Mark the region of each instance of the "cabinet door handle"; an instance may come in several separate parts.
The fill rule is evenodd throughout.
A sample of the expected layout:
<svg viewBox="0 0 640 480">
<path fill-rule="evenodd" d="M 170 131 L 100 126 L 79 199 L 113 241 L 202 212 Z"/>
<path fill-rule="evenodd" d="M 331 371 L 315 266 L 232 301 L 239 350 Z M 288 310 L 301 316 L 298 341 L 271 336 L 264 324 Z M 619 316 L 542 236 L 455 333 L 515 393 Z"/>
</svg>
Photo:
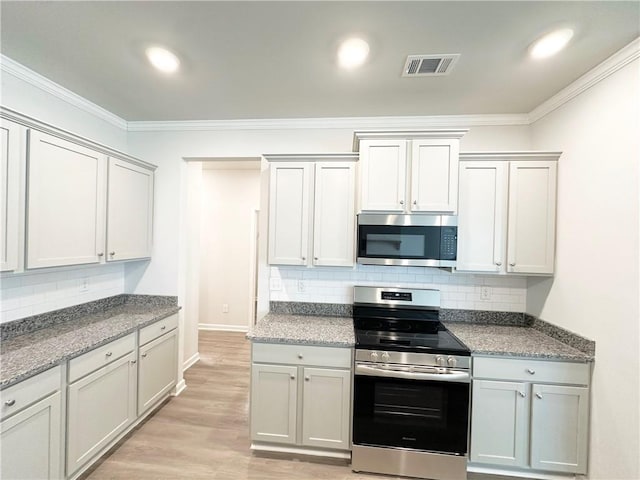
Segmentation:
<svg viewBox="0 0 640 480">
<path fill-rule="evenodd" d="M 98 253 L 97 254 L 98 257 L 103 257 L 104 255 L 104 253 L 102 252 L 100 252 Z"/>
<path fill-rule="evenodd" d="M 105 353 L 106 357 L 110 357 L 112 356 L 112 352 L 110 351 Z"/>
<path fill-rule="evenodd" d="M 5 401 L 5 405 L 9 407 L 10 407 L 14 405 L 15 405 L 15 399 L 13 399 Z"/>
<path fill-rule="evenodd" d="M 518 392 L 520 396 L 524 398 L 526 397 L 526 393 L 521 391 Z"/>
<path fill-rule="evenodd" d="M 513 263 L 509 262 L 511 263 L 508 264 L 512 267 L 513 267 L 517 264 L 515 262 Z"/>
<path fill-rule="evenodd" d="M 314 261 L 318 261 L 318 257 L 314 257 Z"/>
<path fill-rule="evenodd" d="M 543 397 L 541 393 L 537 392 L 536 391 L 535 395 L 538 399 L 542 399 Z"/>
<path fill-rule="evenodd" d="M 502 265 L 502 262 L 495 262 L 495 265 L 499 267 L 500 266 Z"/>
<path fill-rule="evenodd" d="M 400 200 L 399 203 L 400 205 L 404 205 L 404 200 Z"/>
<path fill-rule="evenodd" d="M 290 377 L 291 380 L 295 380 L 295 375 L 291 374 Z"/>
<path fill-rule="evenodd" d="M 299 354 L 297 355 L 298 359 L 303 359 L 303 355 L 301 354 Z"/>
<path fill-rule="evenodd" d="M 527 373 L 531 374 L 529 375 L 533 375 L 535 374 L 535 370 L 529 368 L 525 370 L 527 371 Z"/>
<path fill-rule="evenodd" d="M 131 363 L 131 365 L 133 365 L 137 363 L 137 361 L 135 360 L 133 360 L 129 363 Z"/>
<path fill-rule="evenodd" d="M 302 256 L 304 257 L 301 257 L 302 261 L 306 261 L 306 257 Z"/>
<path fill-rule="evenodd" d="M 162 326 L 161 329 L 161 330 L 165 330 L 166 328 L 166 326 Z"/>
<path fill-rule="evenodd" d="M 305 381 L 308 381 L 306 382 L 310 381 L 310 377 L 308 376 L 306 376 L 305 379 Z"/>
<path fill-rule="evenodd" d="M 117 252 L 113 251 L 108 253 L 110 254 L 108 255 L 112 256 L 115 256 L 115 253 Z"/>
<path fill-rule="evenodd" d="M 142 358 L 146 358 L 147 357 L 147 353 L 143 353 L 141 356 Z"/>
<path fill-rule="evenodd" d="M 417 206 L 417 200 L 414 200 L 413 203 L 414 206 Z"/>
</svg>

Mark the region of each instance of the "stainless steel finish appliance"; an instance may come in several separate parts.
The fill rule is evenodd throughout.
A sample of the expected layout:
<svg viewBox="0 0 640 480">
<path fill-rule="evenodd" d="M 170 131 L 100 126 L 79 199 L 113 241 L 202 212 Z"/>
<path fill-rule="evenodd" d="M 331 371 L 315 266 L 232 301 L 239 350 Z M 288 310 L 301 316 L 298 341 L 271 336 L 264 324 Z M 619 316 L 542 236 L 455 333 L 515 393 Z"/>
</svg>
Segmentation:
<svg viewBox="0 0 640 480">
<path fill-rule="evenodd" d="M 358 223 L 357 262 L 361 264 L 418 266 L 441 267 L 455 267 L 457 251 L 457 217 L 444 215 L 400 214 L 358 214 Z"/>
<path fill-rule="evenodd" d="M 470 351 L 439 322 L 440 293 L 436 290 L 355 286 L 354 291 L 354 323 L 356 336 L 352 465 L 353 470 L 440 480 L 466 480 L 470 386 Z"/>
</svg>

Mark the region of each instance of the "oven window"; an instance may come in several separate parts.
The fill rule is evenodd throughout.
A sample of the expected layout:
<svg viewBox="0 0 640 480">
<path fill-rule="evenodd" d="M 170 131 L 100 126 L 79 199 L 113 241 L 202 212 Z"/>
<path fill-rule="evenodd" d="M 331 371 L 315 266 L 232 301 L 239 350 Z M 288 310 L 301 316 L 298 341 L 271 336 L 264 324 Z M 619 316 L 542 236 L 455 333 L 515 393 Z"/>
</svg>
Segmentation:
<svg viewBox="0 0 640 480">
<path fill-rule="evenodd" d="M 397 226 L 359 225 L 359 235 L 358 256 L 373 258 L 406 259 L 440 259 L 441 228 L 428 226 Z"/>
<path fill-rule="evenodd" d="M 436 452 L 465 454 L 467 450 L 469 396 L 470 388 L 469 384 L 446 382 L 412 380 L 356 375 L 354 385 L 353 443 L 362 445 L 412 448 Z"/>
</svg>

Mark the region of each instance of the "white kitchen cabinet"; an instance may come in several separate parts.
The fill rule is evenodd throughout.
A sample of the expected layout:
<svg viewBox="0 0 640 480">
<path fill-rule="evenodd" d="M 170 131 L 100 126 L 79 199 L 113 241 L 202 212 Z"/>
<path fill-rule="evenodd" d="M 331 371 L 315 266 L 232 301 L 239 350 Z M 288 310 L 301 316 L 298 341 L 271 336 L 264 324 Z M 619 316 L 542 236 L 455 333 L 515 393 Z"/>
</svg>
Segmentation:
<svg viewBox="0 0 640 480">
<path fill-rule="evenodd" d="M 282 345 L 254 343 L 252 347 L 251 396 L 251 428 L 252 448 L 269 450 L 274 445 L 282 445 L 321 455 L 329 451 L 337 452 L 350 450 L 351 408 L 351 349 L 293 345 Z"/>
<path fill-rule="evenodd" d="M 71 476 L 98 454 L 122 433 L 136 418 L 136 391 L 137 379 L 136 354 L 133 350 L 118 359 L 111 349 L 104 354 L 110 358 L 115 358 L 110 363 L 68 385 L 67 438 L 67 475 Z M 95 364 L 95 353 L 90 351 L 86 361 Z M 82 356 L 75 359 L 80 365 L 86 360 Z"/>
<path fill-rule="evenodd" d="M 0 206 L 0 224 L 1 228 L 0 249 L 0 271 L 12 271 L 18 269 L 19 245 L 19 229 L 20 179 L 20 169 L 22 153 L 22 148 L 21 144 L 24 133 L 24 127 L 16 123 L 5 119 L 1 119 L 0 126 L 1 166 L 0 179 L 1 183 Z"/>
<path fill-rule="evenodd" d="M 93 150 L 36 130 L 30 130 L 27 187 L 27 244 L 26 267 L 31 268 L 93 263 L 98 263 L 104 255 L 105 238 L 106 156 Z"/>
<path fill-rule="evenodd" d="M 354 161 L 357 157 L 351 154 L 330 154 L 326 155 L 290 155 L 266 156 L 270 163 L 269 235 L 269 263 L 278 265 L 351 266 L 354 261 L 355 227 L 355 172 Z"/>
<path fill-rule="evenodd" d="M 360 200 L 359 211 L 368 212 L 409 213 L 445 213 L 454 214 L 457 209 L 459 140 L 467 130 L 431 131 L 355 132 L 355 149 L 359 150 L 360 158 Z"/>
<path fill-rule="evenodd" d="M 555 251 L 556 191 L 556 177 L 558 153 L 501 153 L 461 154 L 459 185 L 458 240 L 457 271 L 521 274 L 553 274 Z"/>
<path fill-rule="evenodd" d="M 589 413 L 589 385 L 590 368 L 588 364 L 527 359 L 519 359 L 488 357 L 473 357 L 473 396 L 471 422 L 470 460 L 472 463 L 499 467 L 582 474 L 586 474 Z"/>
<path fill-rule="evenodd" d="M 110 157 L 108 171 L 107 232 L 107 261 L 135 259 L 150 257 L 152 245 L 154 174 L 153 169 L 122 159 Z"/>
<path fill-rule="evenodd" d="M 166 397 L 176 385 L 177 380 L 178 330 L 174 328 L 140 347 L 138 361 L 139 368 L 138 375 L 138 415 L 141 415 Z"/>
<path fill-rule="evenodd" d="M 50 370 L 22 382 L 2 392 L 3 419 L 0 425 L 0 441 L 1 445 L 0 478 L 13 480 L 24 479 L 41 480 L 62 478 L 62 461 L 61 395 L 60 391 L 61 381 L 60 366 Z"/>
</svg>

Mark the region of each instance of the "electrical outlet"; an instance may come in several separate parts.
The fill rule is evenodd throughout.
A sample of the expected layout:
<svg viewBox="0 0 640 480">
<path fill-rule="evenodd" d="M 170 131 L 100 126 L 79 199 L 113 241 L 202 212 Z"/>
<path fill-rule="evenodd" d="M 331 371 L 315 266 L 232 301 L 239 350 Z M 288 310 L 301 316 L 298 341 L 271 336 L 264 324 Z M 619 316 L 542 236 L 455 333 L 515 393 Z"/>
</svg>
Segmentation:
<svg viewBox="0 0 640 480">
<path fill-rule="evenodd" d="M 298 292 L 302 293 L 306 291 L 306 285 L 304 281 L 305 280 L 298 280 Z"/>
<path fill-rule="evenodd" d="M 481 300 L 490 300 L 491 298 L 491 287 L 487 286 L 482 286 L 480 292 L 480 296 Z"/>
<path fill-rule="evenodd" d="M 227 304 L 223 304 L 222 307 L 222 312 L 224 313 L 228 313 L 229 311 L 229 305 Z"/>
<path fill-rule="evenodd" d="M 282 283 L 280 278 L 278 277 L 273 277 L 271 278 L 270 279 L 270 290 L 273 291 L 280 291 L 282 288 Z"/>
<path fill-rule="evenodd" d="M 89 285 L 90 283 L 89 278 L 83 278 L 80 280 L 79 287 L 79 291 L 82 292 L 88 292 L 89 290 Z"/>
</svg>

